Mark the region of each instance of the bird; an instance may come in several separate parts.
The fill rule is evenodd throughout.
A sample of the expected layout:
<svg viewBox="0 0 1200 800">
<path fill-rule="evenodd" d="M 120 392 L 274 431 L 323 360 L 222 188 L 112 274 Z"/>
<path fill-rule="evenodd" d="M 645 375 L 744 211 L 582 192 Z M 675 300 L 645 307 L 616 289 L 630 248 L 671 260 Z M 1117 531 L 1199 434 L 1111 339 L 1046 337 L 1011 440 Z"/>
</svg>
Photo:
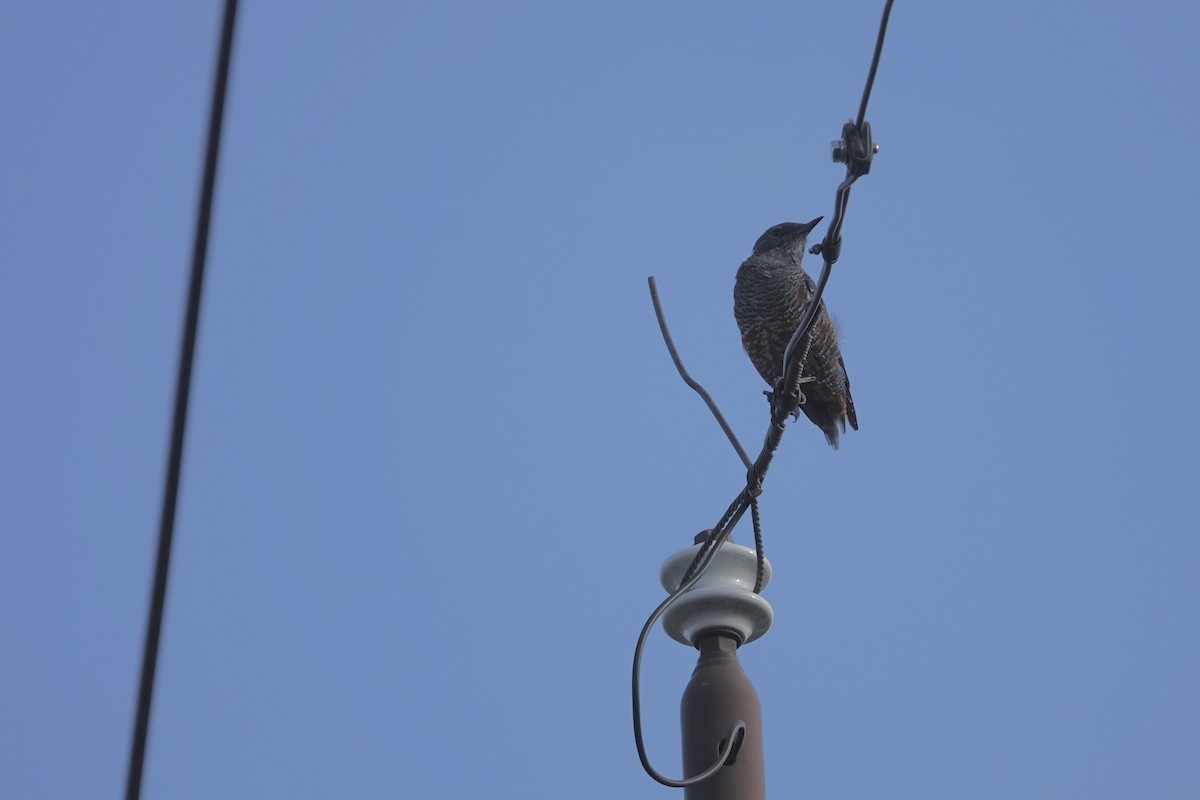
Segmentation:
<svg viewBox="0 0 1200 800">
<path fill-rule="evenodd" d="M 738 268 L 734 289 L 734 312 L 744 348 L 757 371 L 776 393 L 781 391 L 784 353 L 815 291 L 815 283 L 801 266 L 808 235 L 823 217 L 819 217 L 807 223 L 784 222 L 768 228 L 755 243 L 752 253 Z M 837 329 L 822 301 L 811 329 L 811 343 L 803 366 L 801 390 L 804 396 L 800 409 L 824 434 L 829 445 L 836 450 L 839 443 L 839 432 L 845 432 L 847 421 L 853 430 L 858 431 L 858 422 L 849 380 L 839 346 Z"/>
</svg>

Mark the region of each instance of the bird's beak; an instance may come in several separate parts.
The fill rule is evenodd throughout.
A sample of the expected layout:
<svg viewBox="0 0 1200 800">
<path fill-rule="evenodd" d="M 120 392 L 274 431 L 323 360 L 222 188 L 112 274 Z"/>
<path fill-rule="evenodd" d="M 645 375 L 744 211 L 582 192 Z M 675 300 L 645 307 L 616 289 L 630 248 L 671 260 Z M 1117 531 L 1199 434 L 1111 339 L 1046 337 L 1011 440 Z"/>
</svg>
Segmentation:
<svg viewBox="0 0 1200 800">
<path fill-rule="evenodd" d="M 808 233 L 820 223 L 824 216 L 820 216 L 803 225 L 803 231 L 806 235 Z"/>
</svg>

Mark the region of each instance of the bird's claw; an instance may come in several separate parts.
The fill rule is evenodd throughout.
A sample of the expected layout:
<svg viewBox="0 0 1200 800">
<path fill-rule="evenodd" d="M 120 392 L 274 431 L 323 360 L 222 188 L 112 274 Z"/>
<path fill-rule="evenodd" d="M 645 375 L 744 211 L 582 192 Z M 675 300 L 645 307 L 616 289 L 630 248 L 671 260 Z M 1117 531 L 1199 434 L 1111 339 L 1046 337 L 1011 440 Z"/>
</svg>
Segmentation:
<svg viewBox="0 0 1200 800">
<path fill-rule="evenodd" d="M 790 416 L 798 422 L 801 413 L 800 408 L 806 401 L 804 393 L 800 390 L 797 396 L 790 397 L 791 403 L 783 399 L 784 392 L 764 390 L 764 394 L 767 398 L 771 407 L 772 417 L 776 419 L 782 419 Z"/>
</svg>

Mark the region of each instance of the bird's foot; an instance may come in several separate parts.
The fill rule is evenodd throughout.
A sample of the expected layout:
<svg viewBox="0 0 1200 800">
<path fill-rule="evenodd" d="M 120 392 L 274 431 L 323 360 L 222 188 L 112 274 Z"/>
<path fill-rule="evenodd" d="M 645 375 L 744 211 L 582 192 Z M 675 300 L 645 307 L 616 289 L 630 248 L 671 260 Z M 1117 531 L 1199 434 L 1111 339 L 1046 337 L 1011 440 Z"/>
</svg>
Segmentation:
<svg viewBox="0 0 1200 800">
<path fill-rule="evenodd" d="M 763 391 L 770 405 L 773 419 L 783 420 L 790 415 L 794 420 L 799 420 L 800 414 L 800 406 L 806 402 L 806 398 L 803 392 L 798 392 L 798 396 L 786 397 L 784 393 L 777 391 Z"/>
<path fill-rule="evenodd" d="M 771 408 L 773 418 L 781 420 L 790 415 L 794 420 L 799 420 L 801 411 L 800 407 L 806 403 L 807 399 L 804 393 L 799 387 L 807 383 L 816 382 L 816 377 L 807 376 L 800 379 L 794 393 L 784 391 L 782 386 L 783 378 L 777 380 L 773 391 L 764 391 L 764 395 L 768 398 Z"/>
</svg>

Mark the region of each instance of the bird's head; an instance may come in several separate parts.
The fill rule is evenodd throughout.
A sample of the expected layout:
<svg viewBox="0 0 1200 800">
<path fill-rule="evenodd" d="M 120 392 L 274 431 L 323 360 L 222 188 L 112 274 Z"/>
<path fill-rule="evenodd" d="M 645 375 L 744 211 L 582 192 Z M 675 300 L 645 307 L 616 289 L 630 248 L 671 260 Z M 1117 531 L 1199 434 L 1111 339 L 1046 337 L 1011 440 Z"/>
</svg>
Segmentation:
<svg viewBox="0 0 1200 800">
<path fill-rule="evenodd" d="M 807 223 L 784 222 L 773 226 L 761 235 L 754 245 L 753 254 L 757 255 L 777 249 L 781 249 L 803 253 L 808 234 L 824 217 L 818 217 Z"/>
</svg>

